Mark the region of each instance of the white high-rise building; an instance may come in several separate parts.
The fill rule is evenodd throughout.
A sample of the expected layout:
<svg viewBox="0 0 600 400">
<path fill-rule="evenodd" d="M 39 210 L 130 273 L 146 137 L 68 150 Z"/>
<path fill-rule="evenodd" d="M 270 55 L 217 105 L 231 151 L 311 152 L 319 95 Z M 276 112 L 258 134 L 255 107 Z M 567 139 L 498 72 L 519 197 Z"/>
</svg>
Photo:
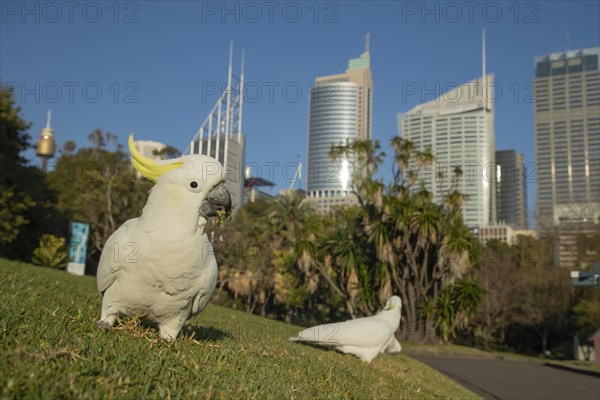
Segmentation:
<svg viewBox="0 0 600 400">
<path fill-rule="evenodd" d="M 319 211 L 325 212 L 331 210 L 331 207 L 356 203 L 356 198 L 352 193 L 352 179 L 354 161 L 352 157 L 335 161 L 330 158 L 331 146 L 342 145 L 357 140 L 372 140 L 372 106 L 373 84 L 370 66 L 369 38 L 367 34 L 365 50 L 359 58 L 349 60 L 348 67 L 345 73 L 316 78 L 314 86 L 310 90 L 308 139 L 307 188 L 307 197 L 316 202 Z"/>
<path fill-rule="evenodd" d="M 469 82 L 446 93 L 431 102 L 418 105 L 409 111 L 398 116 L 399 135 L 414 143 L 416 151 L 430 149 L 435 158 L 434 164 L 424 169 L 417 170 L 427 189 L 432 192 L 434 201 L 439 204 L 443 203 L 445 195 L 455 188 L 467 197 L 463 205 L 464 222 L 473 229 L 496 223 L 495 184 L 496 169 L 495 160 L 493 89 L 493 74 Z M 462 169 L 462 176 L 455 183 L 453 179 L 455 167 Z"/>
</svg>

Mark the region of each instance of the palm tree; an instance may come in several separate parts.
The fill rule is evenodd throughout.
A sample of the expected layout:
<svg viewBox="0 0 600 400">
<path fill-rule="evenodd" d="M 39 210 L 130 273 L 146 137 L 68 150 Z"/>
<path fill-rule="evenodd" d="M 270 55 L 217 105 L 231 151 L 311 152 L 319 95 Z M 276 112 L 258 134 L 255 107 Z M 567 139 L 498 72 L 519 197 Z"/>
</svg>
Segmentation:
<svg viewBox="0 0 600 400">
<path fill-rule="evenodd" d="M 336 244 L 336 259 L 350 274 L 345 275 L 355 279 L 360 290 L 356 293 L 364 302 L 374 299 L 375 293 L 380 301 L 393 292 L 399 293 L 404 303 L 403 309 L 409 329 L 406 335 L 415 340 L 421 340 L 434 323 L 433 314 L 423 313 L 427 305 L 435 305 L 445 286 L 464 273 L 465 268 L 456 268 L 454 259 L 458 257 L 462 266 L 468 267 L 471 254 L 476 250 L 476 242 L 463 222 L 459 212 L 464 198 L 454 187 L 445 204 L 438 205 L 433 202 L 432 193 L 426 189 L 418 170 L 428 167 L 434 160 L 431 151 L 416 151 L 412 143 L 396 136 L 390 142 L 395 152 L 395 180 L 389 187 L 374 178 L 372 173 L 383 159 L 372 154 L 380 149 L 367 143 L 358 142 L 336 148 L 336 154 L 356 154 L 356 162 L 368 162 L 374 165 L 355 167 L 362 173 L 356 174 L 353 184 L 360 202 L 362 220 L 354 225 L 364 232 L 360 236 L 367 241 L 357 241 L 356 234 L 349 239 L 338 238 Z M 362 263 L 370 263 L 369 268 L 364 268 Z M 363 259 L 358 260 L 357 255 L 359 251 Z"/>
</svg>

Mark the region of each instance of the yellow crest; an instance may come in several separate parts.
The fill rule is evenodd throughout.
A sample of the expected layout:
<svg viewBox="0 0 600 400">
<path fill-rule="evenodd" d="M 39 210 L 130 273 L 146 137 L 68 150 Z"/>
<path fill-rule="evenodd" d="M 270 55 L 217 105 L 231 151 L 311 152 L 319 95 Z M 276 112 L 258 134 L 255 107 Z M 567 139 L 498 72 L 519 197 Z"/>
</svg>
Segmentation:
<svg viewBox="0 0 600 400">
<path fill-rule="evenodd" d="M 172 170 L 178 169 L 182 166 L 183 162 L 179 161 L 173 162 L 169 164 L 162 164 L 154 160 L 145 157 L 140 153 L 137 150 L 134 145 L 134 141 L 133 134 L 130 134 L 128 140 L 128 145 L 132 158 L 131 160 L 133 167 L 145 177 L 155 182 L 159 177 Z"/>
</svg>

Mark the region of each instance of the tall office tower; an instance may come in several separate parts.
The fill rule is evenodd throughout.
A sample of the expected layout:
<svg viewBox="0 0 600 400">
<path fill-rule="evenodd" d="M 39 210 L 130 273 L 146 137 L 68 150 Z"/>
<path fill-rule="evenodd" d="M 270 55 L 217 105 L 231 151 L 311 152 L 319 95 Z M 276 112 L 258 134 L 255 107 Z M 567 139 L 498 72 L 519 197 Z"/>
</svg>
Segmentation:
<svg viewBox="0 0 600 400">
<path fill-rule="evenodd" d="M 439 204 L 443 204 L 444 198 L 454 187 L 466 196 L 463 208 L 464 221 L 470 228 L 478 228 L 496 223 L 495 186 L 495 178 L 496 172 L 495 157 L 493 93 L 493 74 L 467 83 L 448 92 L 430 102 L 418 105 L 406 113 L 398 115 L 399 136 L 413 142 L 415 149 L 423 151 L 430 149 L 435 158 L 435 163 L 431 167 L 418 171 L 428 190 L 432 192 L 434 201 Z M 462 169 L 462 176 L 455 182 L 453 172 L 456 166 Z"/>
<path fill-rule="evenodd" d="M 307 197 L 316 201 L 319 211 L 326 212 L 333 206 L 353 203 L 357 201 L 351 193 L 350 181 L 353 171 L 353 158 L 333 161 L 330 156 L 331 145 L 345 144 L 349 141 L 358 140 L 370 140 L 372 136 L 372 109 L 373 83 L 370 67 L 369 36 L 367 35 L 364 51 L 360 57 L 349 61 L 349 66 L 345 73 L 316 78 L 314 86 L 310 90 L 309 111 Z"/>
<path fill-rule="evenodd" d="M 538 224 L 543 228 L 554 226 L 562 222 L 597 221 L 600 214 L 600 72 L 599 64 L 600 47 L 552 54 L 535 58 L 535 89 L 534 94 L 535 148 L 537 171 L 537 201 Z"/>
<path fill-rule="evenodd" d="M 600 217 L 600 69 L 599 65 L 600 47 L 579 50 L 553 53 L 535 58 L 535 101 L 534 105 L 535 147 L 537 170 L 537 204 L 538 224 L 544 234 L 553 233 L 557 242 L 555 249 L 555 262 L 565 268 L 581 267 L 577 263 L 577 240 L 580 235 L 592 234 Z"/>
<path fill-rule="evenodd" d="M 227 86 L 202 124 L 184 153 L 208 155 L 216 159 L 224 166 L 226 173 L 226 186 L 231 195 L 232 205 L 234 210 L 244 204 L 244 176 L 243 172 L 245 160 L 245 137 L 242 132 L 242 119 L 244 80 L 244 55 L 242 51 L 241 72 L 239 77 L 232 74 L 232 55 L 233 47 L 231 43 L 230 48 Z"/>
<path fill-rule="evenodd" d="M 528 225 L 527 188 L 526 189 L 527 170 L 524 162 L 524 158 L 523 154 L 512 150 L 502 150 L 495 153 L 495 157 L 497 168 L 496 198 L 497 210 L 497 220 L 508 225 L 514 229 L 527 229 Z"/>
</svg>

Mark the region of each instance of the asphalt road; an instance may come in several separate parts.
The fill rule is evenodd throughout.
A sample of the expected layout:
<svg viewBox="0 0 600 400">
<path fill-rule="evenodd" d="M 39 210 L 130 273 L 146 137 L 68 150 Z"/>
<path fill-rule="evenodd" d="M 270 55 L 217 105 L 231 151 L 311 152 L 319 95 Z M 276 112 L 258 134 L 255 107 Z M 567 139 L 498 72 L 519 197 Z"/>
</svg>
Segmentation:
<svg viewBox="0 0 600 400">
<path fill-rule="evenodd" d="M 441 372 L 486 399 L 500 399 L 504 400 L 513 399 L 523 400 L 527 399 L 570 400 L 600 400 L 600 378 L 579 373 L 555 368 L 546 365 L 517 361 L 486 359 L 451 358 L 410 355 L 414 358 Z"/>
</svg>

